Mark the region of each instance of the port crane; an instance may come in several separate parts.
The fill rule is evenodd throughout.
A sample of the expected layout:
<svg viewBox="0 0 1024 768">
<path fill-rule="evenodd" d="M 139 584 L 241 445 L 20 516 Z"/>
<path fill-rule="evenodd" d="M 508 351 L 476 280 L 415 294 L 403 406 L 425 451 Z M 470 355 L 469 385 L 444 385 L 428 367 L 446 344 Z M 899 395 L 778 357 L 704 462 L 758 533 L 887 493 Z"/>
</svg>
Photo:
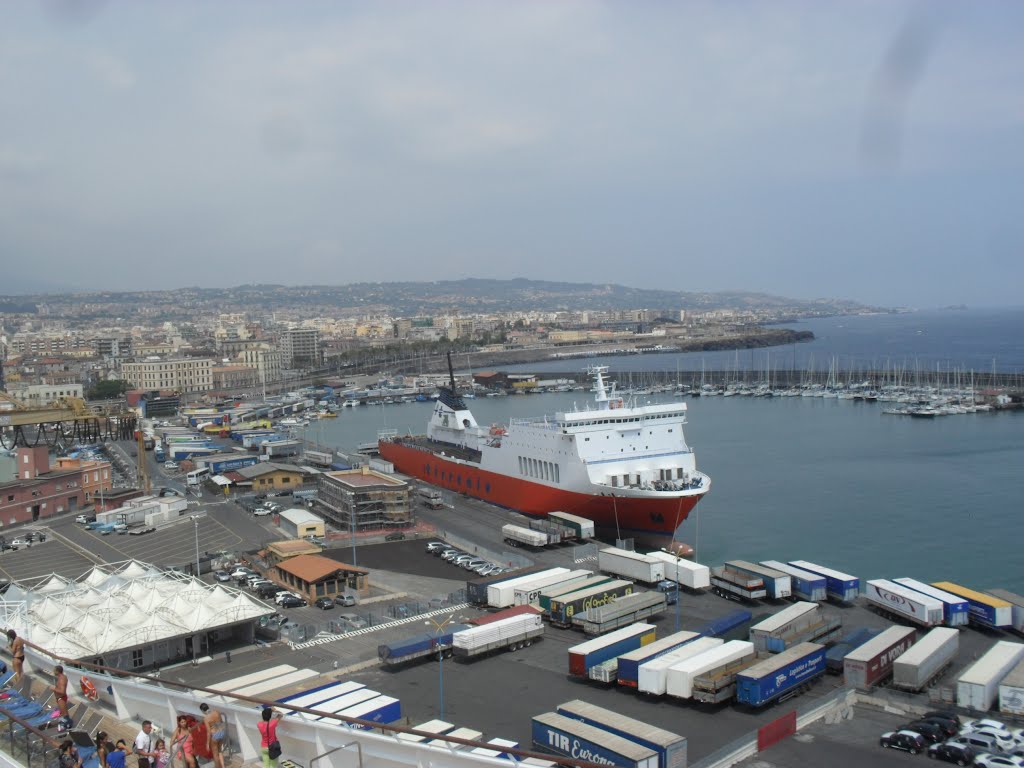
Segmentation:
<svg viewBox="0 0 1024 768">
<path fill-rule="evenodd" d="M 62 440 L 93 442 L 104 440 L 130 440 L 136 437 L 136 417 L 130 413 L 108 416 L 95 413 L 81 398 L 62 398 L 42 407 L 27 406 L 4 391 L 0 391 L 0 447 L 13 448 L 21 445 L 32 446 L 42 443 L 50 445 Z"/>
</svg>

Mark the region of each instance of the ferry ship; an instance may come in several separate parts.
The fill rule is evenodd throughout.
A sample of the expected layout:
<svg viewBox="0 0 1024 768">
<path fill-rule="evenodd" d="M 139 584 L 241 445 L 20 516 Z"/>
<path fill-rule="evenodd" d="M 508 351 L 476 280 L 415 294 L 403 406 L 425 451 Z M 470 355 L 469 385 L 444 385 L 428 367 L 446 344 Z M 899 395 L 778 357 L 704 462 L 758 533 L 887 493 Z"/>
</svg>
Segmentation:
<svg viewBox="0 0 1024 768">
<path fill-rule="evenodd" d="M 439 389 L 426 436 L 382 436 L 378 444 L 380 456 L 393 464 L 398 471 L 431 484 L 540 518 L 553 511 L 564 511 L 591 519 L 604 535 L 661 541 L 673 535 L 711 485 L 710 477 L 696 470 L 695 453 L 685 442 L 686 404 L 677 402 L 639 405 L 618 395 L 614 383 L 606 384 L 607 365 L 590 367 L 595 401 L 584 410 L 574 410 L 532 419 L 511 419 L 507 426 L 480 426 L 457 389 L 449 360 L 450 385 Z"/>
</svg>

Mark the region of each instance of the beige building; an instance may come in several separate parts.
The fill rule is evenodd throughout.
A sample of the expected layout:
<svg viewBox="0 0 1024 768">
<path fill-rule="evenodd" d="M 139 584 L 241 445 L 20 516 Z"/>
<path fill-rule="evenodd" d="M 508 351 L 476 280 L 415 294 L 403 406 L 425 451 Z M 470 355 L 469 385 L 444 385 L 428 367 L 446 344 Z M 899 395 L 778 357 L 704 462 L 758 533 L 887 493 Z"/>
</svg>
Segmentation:
<svg viewBox="0 0 1024 768">
<path fill-rule="evenodd" d="M 322 354 L 320 340 L 320 332 L 314 328 L 291 328 L 282 333 L 280 339 L 280 349 L 283 356 L 283 363 L 285 367 L 290 369 L 307 367 L 316 367 L 322 364 Z"/>
<path fill-rule="evenodd" d="M 250 388 L 258 385 L 257 372 L 255 368 L 242 365 L 229 365 L 212 367 L 213 388 L 217 390 L 228 390 Z"/>
<path fill-rule="evenodd" d="M 197 358 L 157 360 L 121 364 L 122 376 L 134 388 L 149 390 L 176 390 L 180 392 L 194 392 L 209 391 L 213 389 L 213 371 L 214 363 L 213 359 Z"/>
<path fill-rule="evenodd" d="M 383 530 L 401 528 L 413 522 L 409 504 L 409 483 L 362 466 L 358 469 L 321 473 L 318 477 L 317 510 L 331 523 L 343 530 Z"/>
<path fill-rule="evenodd" d="M 255 387 L 279 381 L 281 377 L 283 358 L 282 352 L 266 348 L 243 349 L 236 358 L 237 363 L 256 369 L 256 375 Z"/>
</svg>

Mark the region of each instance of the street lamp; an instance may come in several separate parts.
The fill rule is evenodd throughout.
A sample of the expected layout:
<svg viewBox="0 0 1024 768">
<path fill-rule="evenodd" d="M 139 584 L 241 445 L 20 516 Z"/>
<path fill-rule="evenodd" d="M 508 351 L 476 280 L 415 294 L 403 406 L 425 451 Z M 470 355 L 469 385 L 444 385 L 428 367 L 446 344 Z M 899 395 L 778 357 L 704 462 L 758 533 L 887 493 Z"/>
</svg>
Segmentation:
<svg viewBox="0 0 1024 768">
<path fill-rule="evenodd" d="M 194 524 L 195 534 L 196 556 L 196 578 L 200 578 L 199 539 L 199 516 L 193 516 L 191 518 Z"/>
<path fill-rule="evenodd" d="M 444 720 L 444 700 L 443 677 L 443 669 L 444 647 L 440 641 L 444 627 L 456 620 L 460 620 L 464 617 L 457 617 L 450 615 L 441 623 L 429 618 L 423 623 L 427 626 L 433 625 L 438 640 L 437 645 L 438 650 L 439 672 L 439 719 Z"/>
</svg>

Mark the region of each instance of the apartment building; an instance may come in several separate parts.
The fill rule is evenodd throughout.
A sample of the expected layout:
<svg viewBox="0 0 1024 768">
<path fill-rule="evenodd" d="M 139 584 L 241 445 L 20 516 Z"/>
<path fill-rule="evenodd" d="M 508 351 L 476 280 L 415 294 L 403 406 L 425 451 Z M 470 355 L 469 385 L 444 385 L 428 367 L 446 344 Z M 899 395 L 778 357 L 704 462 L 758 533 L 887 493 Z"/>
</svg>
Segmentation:
<svg viewBox="0 0 1024 768">
<path fill-rule="evenodd" d="M 182 392 L 198 392 L 213 390 L 213 371 L 214 363 L 213 359 L 197 358 L 184 358 L 186 359 L 153 360 L 131 363 L 123 363 L 121 367 L 123 379 L 129 382 L 133 388 L 148 390 L 176 390 Z"/>
</svg>

